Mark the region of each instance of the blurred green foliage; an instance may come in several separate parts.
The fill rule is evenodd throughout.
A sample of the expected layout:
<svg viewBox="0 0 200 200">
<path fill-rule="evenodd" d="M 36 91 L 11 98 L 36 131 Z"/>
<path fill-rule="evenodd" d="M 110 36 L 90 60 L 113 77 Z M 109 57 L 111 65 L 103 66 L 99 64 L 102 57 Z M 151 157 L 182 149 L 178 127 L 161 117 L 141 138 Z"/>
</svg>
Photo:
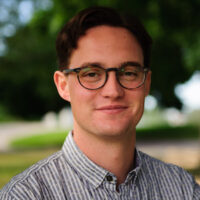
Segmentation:
<svg viewBox="0 0 200 200">
<path fill-rule="evenodd" d="M 7 111 L 5 106 L 0 105 L 0 122 L 5 122 L 12 121 L 16 120 L 14 121 L 20 120 L 20 118 L 12 117 L 14 116 L 10 115 L 11 114 Z"/>
<path fill-rule="evenodd" d="M 56 69 L 56 64 L 55 42 L 56 36 L 61 27 L 76 13 L 82 9 L 91 6 L 100 5 L 113 7 L 123 12 L 127 12 L 132 13 L 140 18 L 151 35 L 154 41 L 152 56 L 152 69 L 153 73 L 151 94 L 159 100 L 160 105 L 165 106 L 174 106 L 180 109 L 181 103 L 176 97 L 174 93 L 175 84 L 187 81 L 194 71 L 199 69 L 200 57 L 200 1 L 196 0 L 184 0 L 180 1 L 176 0 L 161 0 L 163 1 L 147 0 L 136 1 L 128 0 L 124 1 L 118 0 L 112 0 L 108 1 L 102 0 L 73 0 L 69 1 L 57 0 L 45 0 L 52 3 L 45 9 L 40 9 L 40 4 L 42 1 L 36 0 L 32 1 L 35 8 L 35 12 L 30 22 L 25 25 L 19 23 L 18 17 L 19 13 L 15 12 L 17 4 L 10 5 L 10 19 L 17 27 L 16 32 L 13 36 L 3 38 L 7 47 L 5 53 L 0 58 L 0 104 L 4 106 L 9 113 L 26 118 L 26 119 L 39 117 L 46 112 L 50 110 L 57 111 L 64 106 L 65 102 L 59 98 L 53 82 L 53 73 Z M 0 28 L 6 22 L 0 21 Z M 24 0 L 15 0 L 19 3 Z M 2 8 L 3 4 L 2 1 L 0 5 Z"/>
</svg>

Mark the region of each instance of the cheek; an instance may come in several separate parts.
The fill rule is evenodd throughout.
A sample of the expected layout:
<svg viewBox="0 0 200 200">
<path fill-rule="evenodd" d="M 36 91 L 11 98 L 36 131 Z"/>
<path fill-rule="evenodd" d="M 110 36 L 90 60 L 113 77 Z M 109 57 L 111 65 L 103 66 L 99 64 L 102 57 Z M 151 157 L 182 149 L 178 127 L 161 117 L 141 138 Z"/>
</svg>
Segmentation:
<svg viewBox="0 0 200 200">
<path fill-rule="evenodd" d="M 131 93 L 127 94 L 127 98 L 128 98 L 130 102 L 131 100 L 132 105 L 138 106 L 142 104 L 144 104 L 145 95 L 145 91 L 144 87 L 142 87 L 131 91 L 129 92 Z"/>
<path fill-rule="evenodd" d="M 131 114 L 134 114 L 135 118 L 140 118 L 142 114 L 144 109 L 144 105 L 145 95 L 143 91 L 141 90 L 135 90 L 130 97 L 131 101 L 132 111 L 133 113 Z"/>
<path fill-rule="evenodd" d="M 70 81 L 69 88 L 69 93 L 71 101 L 70 101 L 72 109 L 76 114 L 86 113 L 91 109 L 93 101 L 94 101 L 95 97 L 95 92 L 90 90 L 88 90 L 82 87 L 78 82 L 78 79 L 77 81 L 71 82 Z"/>
<path fill-rule="evenodd" d="M 71 104 L 76 104 L 77 100 L 79 102 L 81 102 L 81 100 L 86 98 L 87 93 L 86 89 L 85 89 L 80 85 L 76 76 L 71 76 L 68 81 L 69 95 L 71 100 Z"/>
</svg>

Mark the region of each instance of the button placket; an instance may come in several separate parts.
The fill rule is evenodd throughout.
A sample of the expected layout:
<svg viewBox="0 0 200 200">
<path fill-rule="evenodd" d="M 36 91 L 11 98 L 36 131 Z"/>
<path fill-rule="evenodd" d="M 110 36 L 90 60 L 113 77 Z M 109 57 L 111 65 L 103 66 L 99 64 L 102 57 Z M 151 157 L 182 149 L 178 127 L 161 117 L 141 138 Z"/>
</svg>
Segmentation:
<svg viewBox="0 0 200 200">
<path fill-rule="evenodd" d="M 112 192 L 116 192 L 116 185 L 117 181 L 116 183 L 116 178 L 111 175 L 112 174 L 107 174 L 105 177 L 104 185 L 105 187 L 108 191 L 114 193 Z"/>
</svg>

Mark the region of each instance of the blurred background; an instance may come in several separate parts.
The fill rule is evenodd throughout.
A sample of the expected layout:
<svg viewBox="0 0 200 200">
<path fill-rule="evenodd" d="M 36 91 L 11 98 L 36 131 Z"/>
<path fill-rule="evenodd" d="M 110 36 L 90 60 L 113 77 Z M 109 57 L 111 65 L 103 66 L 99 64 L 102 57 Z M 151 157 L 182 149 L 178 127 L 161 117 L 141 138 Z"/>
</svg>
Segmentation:
<svg viewBox="0 0 200 200">
<path fill-rule="evenodd" d="M 59 97 L 53 82 L 53 74 L 57 67 L 55 47 L 56 35 L 64 24 L 79 11 L 84 8 L 97 5 L 113 7 L 122 12 L 133 13 L 141 20 L 154 40 L 151 65 L 152 69 L 152 82 L 151 93 L 146 99 L 144 116 L 139 125 L 137 132 L 138 148 L 164 161 L 180 165 L 192 173 L 199 182 L 200 174 L 200 77 L 200 1 L 196 0 L 164 0 L 160 1 L 150 0 L 142 0 L 138 1 L 128 0 L 123 1 L 118 0 L 13 0 L 0 0 L 0 7 L 0 187 L 7 183 L 11 177 L 37 161 L 58 150 L 61 146 L 68 132 L 72 127 L 73 120 L 69 104 Z"/>
</svg>

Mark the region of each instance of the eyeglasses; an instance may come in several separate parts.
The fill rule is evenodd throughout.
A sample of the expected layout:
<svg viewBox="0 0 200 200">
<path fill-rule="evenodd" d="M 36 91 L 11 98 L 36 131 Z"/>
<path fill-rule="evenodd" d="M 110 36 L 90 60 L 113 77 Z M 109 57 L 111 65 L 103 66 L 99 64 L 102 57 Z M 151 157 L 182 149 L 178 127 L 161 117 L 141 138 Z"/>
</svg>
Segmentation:
<svg viewBox="0 0 200 200">
<path fill-rule="evenodd" d="M 91 90 L 95 90 L 103 87 L 106 83 L 108 79 L 108 72 L 113 71 L 115 71 L 117 80 L 120 85 L 124 88 L 129 89 L 134 89 L 138 88 L 143 85 L 146 79 L 147 71 L 148 73 L 149 69 L 134 65 L 128 64 L 127 65 L 119 67 L 120 68 L 109 68 L 105 69 L 102 67 L 98 65 L 90 65 L 82 67 L 71 69 L 64 69 L 62 72 L 67 75 L 68 74 L 75 72 L 77 75 L 78 80 L 81 86 L 82 86 L 87 89 Z"/>
</svg>

